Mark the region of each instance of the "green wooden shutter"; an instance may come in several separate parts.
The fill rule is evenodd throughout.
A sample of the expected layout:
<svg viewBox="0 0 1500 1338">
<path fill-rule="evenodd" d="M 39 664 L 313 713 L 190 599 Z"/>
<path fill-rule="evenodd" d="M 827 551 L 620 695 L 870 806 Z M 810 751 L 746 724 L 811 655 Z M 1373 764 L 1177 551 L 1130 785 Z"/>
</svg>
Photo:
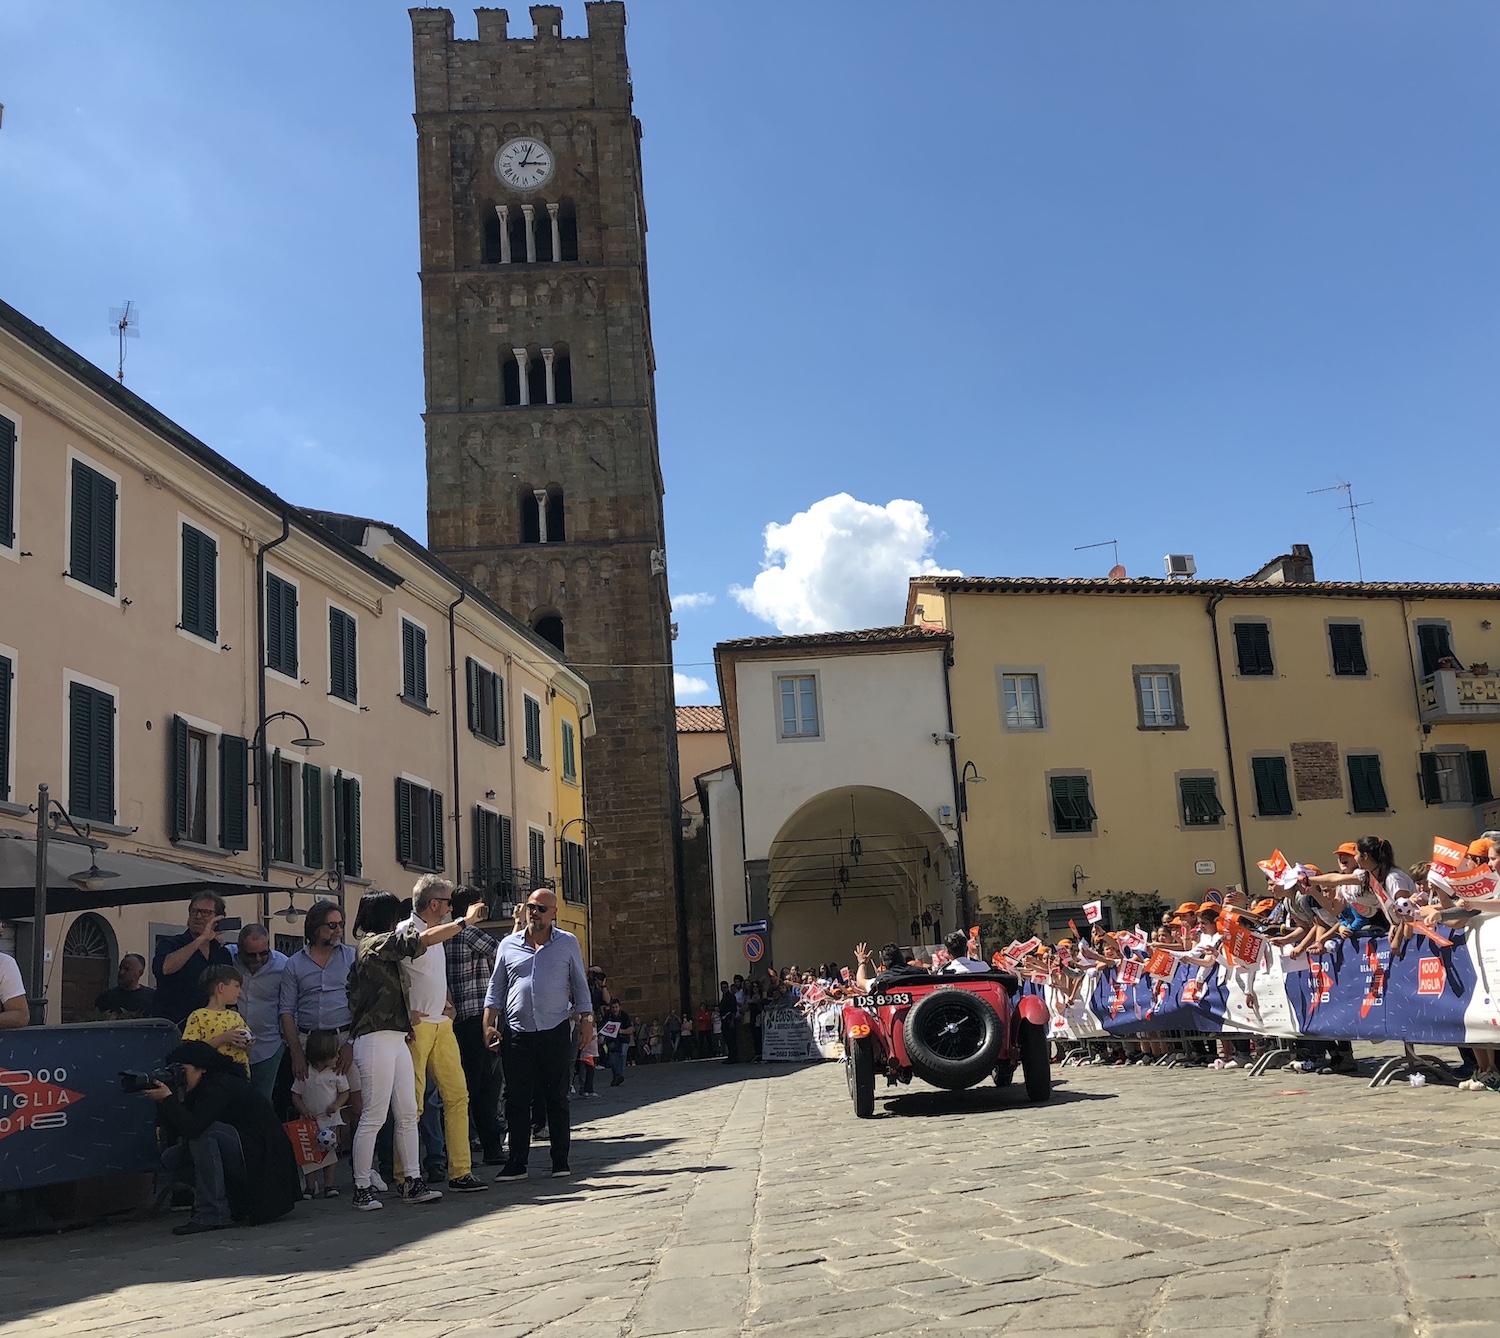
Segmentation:
<svg viewBox="0 0 1500 1338">
<path fill-rule="evenodd" d="M 413 861 L 413 841 L 412 786 L 410 782 L 398 777 L 395 783 L 396 811 L 396 857 L 399 864 L 410 865 Z"/>
<path fill-rule="evenodd" d="M 265 580 L 264 599 L 265 611 L 264 615 L 266 641 L 265 652 L 266 666 L 280 671 L 283 658 L 283 628 L 282 597 L 285 586 L 277 577 L 268 575 Z"/>
<path fill-rule="evenodd" d="M 498 875 L 503 896 L 514 899 L 514 861 L 512 821 L 507 815 L 498 815 L 499 866 Z"/>
<path fill-rule="evenodd" d="M 170 762 L 169 772 L 170 796 L 169 816 L 170 822 L 170 838 L 175 841 L 186 838 L 188 834 L 189 746 L 189 726 L 181 716 L 174 716 L 169 730 Z"/>
<path fill-rule="evenodd" d="M 355 778 L 349 778 L 346 782 L 346 849 L 345 872 L 352 876 L 359 877 L 362 871 L 362 852 L 360 782 Z"/>
<path fill-rule="evenodd" d="M 488 890 L 489 881 L 488 856 L 486 841 L 486 812 L 476 805 L 473 810 L 472 836 L 474 852 L 474 863 L 473 876 L 475 885 L 483 892 Z"/>
<path fill-rule="evenodd" d="M 1469 768 L 1471 801 L 1475 803 L 1489 802 L 1494 799 L 1486 750 L 1471 750 L 1467 753 Z"/>
<path fill-rule="evenodd" d="M 1420 786 L 1424 802 L 1429 806 L 1441 801 L 1441 783 L 1437 756 L 1432 753 L 1423 753 L 1419 755 L 1420 773 Z"/>
<path fill-rule="evenodd" d="M 70 686 L 69 809 L 74 816 L 100 822 L 113 822 L 115 817 L 114 782 L 114 701 L 111 696 L 74 682 Z"/>
<path fill-rule="evenodd" d="M 402 621 L 402 656 L 403 696 L 412 701 L 425 705 L 427 701 L 426 636 L 424 631 L 411 622 Z"/>
<path fill-rule="evenodd" d="M 503 745 L 506 740 L 506 720 L 504 698 L 504 682 L 502 676 L 495 674 L 490 678 L 490 690 L 492 694 L 495 735 L 496 742 Z"/>
<path fill-rule="evenodd" d="M 425 705 L 428 700 L 427 667 L 427 641 L 426 634 L 421 628 L 414 628 L 415 673 L 416 699 Z"/>
<path fill-rule="evenodd" d="M 1422 676 L 1430 676 L 1436 672 L 1440 661 L 1445 658 L 1453 658 L 1449 629 L 1446 624 L 1434 623 L 1424 623 L 1417 626 L 1418 639 L 1422 662 Z"/>
<path fill-rule="evenodd" d="M 282 582 L 283 590 L 281 605 L 281 632 L 283 663 L 283 672 L 292 677 L 297 677 L 299 672 L 298 635 L 298 599 L 296 587 L 288 582 Z"/>
<path fill-rule="evenodd" d="M 14 546 L 16 505 L 15 490 L 15 442 L 16 438 L 14 422 L 0 415 L 0 546 Z M 0 778 L 0 787 L 6 783 Z"/>
<path fill-rule="evenodd" d="M 76 580 L 90 583 L 93 566 L 93 486 L 94 472 L 75 459 L 72 464 L 71 523 L 69 573 Z"/>
<path fill-rule="evenodd" d="M 1236 644 L 1238 671 L 1241 676 L 1267 676 L 1274 673 L 1274 666 L 1271 655 L 1268 625 L 1261 623 L 1239 623 L 1234 626 L 1234 635 Z"/>
<path fill-rule="evenodd" d="M 329 616 L 329 694 L 348 701 L 349 695 L 346 685 L 345 645 L 342 623 L 346 616 L 340 610 L 330 608 Z"/>
<path fill-rule="evenodd" d="M 443 809 L 443 797 L 440 792 L 432 791 L 430 795 L 432 831 L 432 867 L 439 872 L 445 868 L 445 839 Z"/>
<path fill-rule="evenodd" d="M 0 656 L 0 801 L 8 800 L 10 796 L 11 715 L 13 672 L 13 667 L 9 658 Z"/>
<path fill-rule="evenodd" d="M 1217 797 L 1215 781 L 1208 777 L 1183 777 L 1180 781 L 1180 794 L 1185 825 L 1214 825 L 1224 817 L 1224 810 Z"/>
<path fill-rule="evenodd" d="M 208 640 L 217 640 L 216 576 L 217 568 L 217 550 L 213 538 L 184 523 L 181 536 L 182 560 L 182 602 L 180 627 Z"/>
<path fill-rule="evenodd" d="M 1364 676 L 1368 671 L 1363 647 L 1362 628 L 1359 624 L 1335 624 L 1328 627 L 1335 675 L 1343 676 Z"/>
<path fill-rule="evenodd" d="M 227 851 L 242 851 L 249 848 L 248 779 L 249 744 L 247 740 L 239 736 L 222 735 L 219 744 L 220 791 L 219 844 Z"/>
<path fill-rule="evenodd" d="M 303 864 L 309 868 L 322 869 L 325 860 L 322 813 L 322 785 L 321 768 L 304 762 L 302 769 L 303 795 Z"/>
<path fill-rule="evenodd" d="M 1379 757 L 1374 755 L 1350 755 L 1347 760 L 1351 794 L 1351 806 L 1355 812 L 1381 812 L 1387 810 L 1388 804 L 1382 776 Z"/>
<path fill-rule="evenodd" d="M 478 735 L 484 735 L 480 695 L 480 665 L 471 657 L 466 659 L 467 715 L 469 730 Z"/>
<path fill-rule="evenodd" d="M 575 733 L 571 722 L 563 720 L 561 724 L 562 758 L 562 770 L 563 778 L 568 781 L 576 781 L 577 776 Z"/>
<path fill-rule="evenodd" d="M 75 459 L 72 470 L 70 576 L 109 594 L 116 593 L 115 570 L 115 536 L 117 489 L 113 481 Z"/>
</svg>

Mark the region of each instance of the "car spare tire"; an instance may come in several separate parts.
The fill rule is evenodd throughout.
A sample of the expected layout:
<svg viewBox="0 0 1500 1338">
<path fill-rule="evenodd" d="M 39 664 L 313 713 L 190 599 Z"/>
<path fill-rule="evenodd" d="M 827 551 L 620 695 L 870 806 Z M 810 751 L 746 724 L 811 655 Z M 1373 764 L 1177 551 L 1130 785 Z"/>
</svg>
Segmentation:
<svg viewBox="0 0 1500 1338">
<path fill-rule="evenodd" d="M 956 1090 L 972 1086 L 994 1070 L 1003 1046 L 1003 1029 L 997 1013 L 982 996 L 959 988 L 942 988 L 922 997 L 907 1013 L 904 1024 L 905 1047 L 914 1073 L 935 1086 Z"/>
</svg>

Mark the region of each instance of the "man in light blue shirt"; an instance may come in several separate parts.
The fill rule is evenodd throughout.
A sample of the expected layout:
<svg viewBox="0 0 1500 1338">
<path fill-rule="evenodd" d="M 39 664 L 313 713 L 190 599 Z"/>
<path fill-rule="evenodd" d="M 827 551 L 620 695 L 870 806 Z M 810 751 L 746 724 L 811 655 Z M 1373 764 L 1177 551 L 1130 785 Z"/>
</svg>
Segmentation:
<svg viewBox="0 0 1500 1338">
<path fill-rule="evenodd" d="M 252 923 L 240 930 L 234 950 L 235 962 L 243 977 L 242 991 L 236 1008 L 255 1040 L 249 1054 L 251 1084 L 268 1099 L 272 1099 L 284 1046 L 279 1027 L 279 996 L 283 971 L 288 958 L 272 947 L 267 928 Z"/>
<path fill-rule="evenodd" d="M 546 1106 L 553 1177 L 569 1176 L 570 1124 L 568 1089 L 570 1072 L 579 1046 L 586 1043 L 593 1029 L 592 999 L 577 938 L 556 927 L 557 898 L 550 889 L 535 889 L 525 902 L 527 928 L 501 939 L 484 1007 L 485 1045 L 500 1051 L 504 1071 L 508 1148 L 507 1161 L 495 1178 L 498 1183 L 526 1179 L 534 1097 L 539 1093 Z M 576 1039 L 572 1028 L 575 1018 L 581 1023 Z"/>
</svg>

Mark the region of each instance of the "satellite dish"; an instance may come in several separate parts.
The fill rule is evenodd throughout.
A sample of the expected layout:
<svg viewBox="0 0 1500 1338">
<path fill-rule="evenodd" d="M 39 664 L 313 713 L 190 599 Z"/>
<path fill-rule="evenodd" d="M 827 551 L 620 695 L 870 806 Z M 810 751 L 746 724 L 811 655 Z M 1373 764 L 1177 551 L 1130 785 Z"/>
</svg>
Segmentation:
<svg viewBox="0 0 1500 1338">
<path fill-rule="evenodd" d="M 1126 568 L 1122 565 L 1117 564 L 1111 568 L 1108 574 L 1108 579 L 1112 581 L 1116 581 L 1125 579 L 1127 575 Z"/>
</svg>

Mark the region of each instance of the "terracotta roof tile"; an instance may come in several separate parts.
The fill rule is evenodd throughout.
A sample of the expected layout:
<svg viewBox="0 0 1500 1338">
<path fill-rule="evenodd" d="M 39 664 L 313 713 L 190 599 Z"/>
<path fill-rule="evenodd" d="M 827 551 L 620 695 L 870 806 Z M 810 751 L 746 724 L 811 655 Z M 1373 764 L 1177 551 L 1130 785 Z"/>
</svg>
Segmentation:
<svg viewBox="0 0 1500 1338">
<path fill-rule="evenodd" d="M 1253 580 L 1190 579 L 1170 581 L 1152 576 L 1111 580 L 1099 578 L 1013 577 L 912 577 L 912 588 L 930 588 L 945 592 L 978 593 L 1097 593 L 1127 595 L 1213 595 L 1363 597 L 1432 597 L 1500 599 L 1500 584 L 1484 583 L 1353 582 L 1324 581 L 1278 584 Z"/>
<path fill-rule="evenodd" d="M 949 635 L 945 630 L 904 625 L 900 626 L 846 631 L 837 631 L 790 636 L 771 636 L 746 638 L 721 642 L 716 650 L 777 649 L 795 650 L 805 648 L 930 642 L 934 643 L 949 640 Z"/>
<path fill-rule="evenodd" d="M 677 733 L 695 733 L 724 732 L 726 728 L 723 707 L 716 705 L 691 705 L 675 707 Z"/>
</svg>

